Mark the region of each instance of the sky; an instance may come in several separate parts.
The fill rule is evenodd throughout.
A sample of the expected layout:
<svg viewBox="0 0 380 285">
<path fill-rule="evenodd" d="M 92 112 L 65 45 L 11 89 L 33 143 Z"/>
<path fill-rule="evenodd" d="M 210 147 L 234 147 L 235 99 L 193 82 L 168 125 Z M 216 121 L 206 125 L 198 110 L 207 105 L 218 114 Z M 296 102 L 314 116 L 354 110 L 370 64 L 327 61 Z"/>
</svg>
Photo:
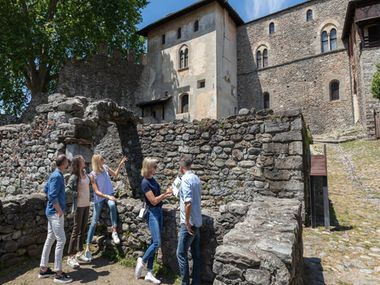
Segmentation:
<svg viewBox="0 0 380 285">
<path fill-rule="evenodd" d="M 259 18 L 297 4 L 307 1 L 308 0 L 229 0 L 230 5 L 236 10 L 242 19 L 246 22 Z M 138 26 L 139 29 L 166 16 L 167 14 L 175 12 L 184 8 L 200 0 L 150 0 L 150 2 L 142 11 L 143 21 Z"/>
</svg>

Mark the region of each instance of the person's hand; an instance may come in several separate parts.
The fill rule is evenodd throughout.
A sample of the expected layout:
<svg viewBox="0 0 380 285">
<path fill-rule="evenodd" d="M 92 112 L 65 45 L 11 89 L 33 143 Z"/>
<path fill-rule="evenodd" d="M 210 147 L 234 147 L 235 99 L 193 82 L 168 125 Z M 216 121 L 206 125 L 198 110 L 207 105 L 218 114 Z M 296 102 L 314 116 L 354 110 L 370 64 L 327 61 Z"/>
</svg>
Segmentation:
<svg viewBox="0 0 380 285">
<path fill-rule="evenodd" d="M 60 211 L 57 211 L 57 214 L 59 218 L 63 216 L 64 214 L 62 210 L 58 210 Z"/>
<path fill-rule="evenodd" d="M 127 155 L 126 157 L 125 155 L 120 162 L 119 165 L 121 165 L 125 163 L 128 159 Z"/>
<path fill-rule="evenodd" d="M 173 189 L 174 188 L 171 187 L 167 188 L 167 189 L 165 193 L 166 197 L 171 197 L 173 194 Z"/>
<path fill-rule="evenodd" d="M 194 231 L 192 229 L 192 224 L 191 226 L 190 222 L 186 222 L 186 226 L 187 230 L 190 235 L 194 235 Z"/>
<path fill-rule="evenodd" d="M 106 197 L 107 199 L 112 201 L 116 201 L 116 198 L 114 196 L 108 195 Z"/>
</svg>

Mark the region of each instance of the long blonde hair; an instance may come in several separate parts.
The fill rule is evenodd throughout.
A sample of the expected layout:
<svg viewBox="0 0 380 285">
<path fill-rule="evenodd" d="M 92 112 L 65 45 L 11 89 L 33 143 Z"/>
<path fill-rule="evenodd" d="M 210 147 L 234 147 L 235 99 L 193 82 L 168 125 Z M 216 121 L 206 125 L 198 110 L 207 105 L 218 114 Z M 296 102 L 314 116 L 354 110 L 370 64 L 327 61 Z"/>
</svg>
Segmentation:
<svg viewBox="0 0 380 285">
<path fill-rule="evenodd" d="M 158 161 L 155 159 L 151 157 L 145 157 L 142 164 L 141 175 L 146 178 L 150 175 L 150 173 L 151 169 L 157 166 Z"/>
<path fill-rule="evenodd" d="M 104 171 L 103 164 L 103 158 L 100 154 L 96 154 L 92 156 L 92 168 L 94 172 L 98 174 Z"/>
</svg>

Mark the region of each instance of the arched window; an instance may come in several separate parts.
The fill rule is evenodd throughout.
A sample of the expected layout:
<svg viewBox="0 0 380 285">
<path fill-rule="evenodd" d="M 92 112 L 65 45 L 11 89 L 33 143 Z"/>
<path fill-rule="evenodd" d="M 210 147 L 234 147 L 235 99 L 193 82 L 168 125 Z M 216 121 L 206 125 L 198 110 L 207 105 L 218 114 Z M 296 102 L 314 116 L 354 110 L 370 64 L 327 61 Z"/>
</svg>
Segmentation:
<svg viewBox="0 0 380 285">
<path fill-rule="evenodd" d="M 262 60 L 261 51 L 257 51 L 256 58 L 256 62 L 258 70 L 260 68 L 262 68 Z"/>
<path fill-rule="evenodd" d="M 179 56 L 180 58 L 180 69 L 187 68 L 188 66 L 188 52 L 189 54 L 188 47 L 185 45 L 180 48 Z"/>
<path fill-rule="evenodd" d="M 332 101 L 339 100 L 340 96 L 339 94 L 340 84 L 338 80 L 334 80 L 330 82 L 330 101 Z"/>
<path fill-rule="evenodd" d="M 263 67 L 267 67 L 268 65 L 268 50 L 266 49 L 264 49 L 263 54 Z"/>
<path fill-rule="evenodd" d="M 183 94 L 182 96 L 181 94 L 180 101 L 180 112 L 183 113 L 187 113 L 189 110 L 189 95 L 187 94 Z"/>
<path fill-rule="evenodd" d="M 307 23 L 308 22 L 313 20 L 313 12 L 310 8 L 308 11 L 307 9 L 306 18 Z"/>
<path fill-rule="evenodd" d="M 272 21 L 269 25 L 269 34 L 273 34 L 275 31 L 275 25 Z"/>
<path fill-rule="evenodd" d="M 321 47 L 322 53 L 327 52 L 328 50 L 328 33 L 325 31 L 323 31 L 321 35 Z"/>
<path fill-rule="evenodd" d="M 263 105 L 264 109 L 269 109 L 270 107 L 270 96 L 268 92 L 264 92 L 263 95 Z"/>
<path fill-rule="evenodd" d="M 331 52 L 332 50 L 336 50 L 337 48 L 337 32 L 335 28 L 333 28 L 330 32 L 330 48 Z"/>
<path fill-rule="evenodd" d="M 182 32 L 181 27 L 180 26 L 177 31 L 177 39 L 180 39 L 182 35 L 181 31 Z"/>
<path fill-rule="evenodd" d="M 199 22 L 197 19 L 194 23 L 194 32 L 197 32 L 199 29 Z"/>
</svg>

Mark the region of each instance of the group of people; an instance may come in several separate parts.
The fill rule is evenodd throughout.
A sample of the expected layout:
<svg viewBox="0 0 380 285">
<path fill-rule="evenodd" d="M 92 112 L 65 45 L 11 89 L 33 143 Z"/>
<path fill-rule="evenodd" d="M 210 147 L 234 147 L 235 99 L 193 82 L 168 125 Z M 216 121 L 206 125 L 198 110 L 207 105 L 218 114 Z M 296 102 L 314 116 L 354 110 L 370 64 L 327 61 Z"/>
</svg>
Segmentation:
<svg viewBox="0 0 380 285">
<path fill-rule="evenodd" d="M 71 174 L 66 187 L 63 175 L 70 164 L 66 155 L 59 155 L 56 160 L 56 170 L 49 176 L 45 189 L 48 200 L 45 212 L 48 220 L 47 236 L 42 253 L 38 278 L 46 278 L 54 275 L 54 282 L 64 284 L 74 281 L 62 269 L 63 252 L 66 241 L 66 237 L 64 229 L 64 216 L 66 208 L 66 193 L 70 193 L 72 197 L 72 205 L 71 212 L 74 216 L 74 223 L 69 243 L 67 264 L 72 268 L 76 269 L 80 268 L 80 262 L 88 263 L 93 259 L 89 246 L 92 241 L 102 208 L 106 203 L 109 207 L 112 226 L 112 239 L 115 244 L 120 244 L 120 239 L 117 232 L 117 211 L 115 195 L 110 176 L 118 176 L 127 159 L 123 156 L 115 171 L 107 166 L 103 157 L 96 153 L 92 158 L 92 172 L 87 175 L 85 161 L 82 156 L 75 156 L 71 162 Z M 178 194 L 180 202 L 180 225 L 177 249 L 177 257 L 182 281 L 182 285 L 190 284 L 188 257 L 190 247 L 193 260 L 192 285 L 200 284 L 200 228 L 202 224 L 201 207 L 201 181 L 191 170 L 192 160 L 191 156 L 185 155 L 180 158 L 179 165 L 179 170 L 182 175 Z M 143 160 L 141 173 L 142 177 L 141 187 L 147 208 L 146 220 L 151 234 L 151 243 L 142 257 L 138 257 L 135 272 L 136 279 L 140 279 L 145 266 L 147 270 L 145 280 L 154 284 L 161 284 L 160 280 L 155 277 L 152 272 L 155 255 L 161 243 L 161 231 L 163 224 L 162 204 L 164 200 L 173 195 L 173 188 L 169 187 L 165 192 L 161 194 L 161 188 L 155 177 L 158 161 L 148 157 Z M 90 210 L 90 184 L 93 190 L 93 208 L 91 224 L 87 232 L 87 237 L 85 242 L 85 236 Z M 55 250 L 54 271 L 47 266 L 51 249 L 55 241 L 57 242 Z"/>
</svg>

